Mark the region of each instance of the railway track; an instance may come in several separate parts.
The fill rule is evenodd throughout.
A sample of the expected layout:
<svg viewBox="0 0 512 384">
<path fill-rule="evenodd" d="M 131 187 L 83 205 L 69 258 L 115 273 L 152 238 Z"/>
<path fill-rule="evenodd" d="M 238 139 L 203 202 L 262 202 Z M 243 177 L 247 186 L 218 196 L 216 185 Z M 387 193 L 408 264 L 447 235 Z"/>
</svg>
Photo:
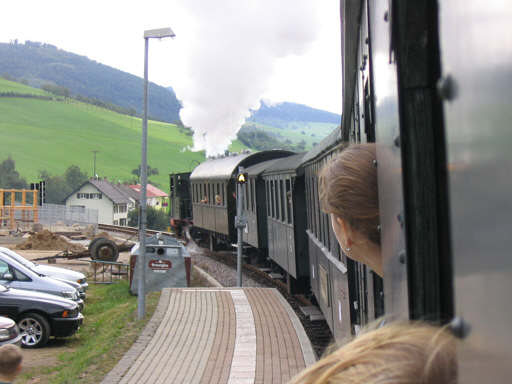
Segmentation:
<svg viewBox="0 0 512 384">
<path fill-rule="evenodd" d="M 102 230 L 115 232 L 129 234 L 133 235 L 138 233 L 140 229 L 133 227 L 121 226 L 102 224 L 98 224 L 98 228 Z M 146 232 L 153 235 L 157 233 L 160 233 L 172 236 L 175 234 L 172 232 L 161 231 L 151 230 L 147 229 Z"/>
</svg>

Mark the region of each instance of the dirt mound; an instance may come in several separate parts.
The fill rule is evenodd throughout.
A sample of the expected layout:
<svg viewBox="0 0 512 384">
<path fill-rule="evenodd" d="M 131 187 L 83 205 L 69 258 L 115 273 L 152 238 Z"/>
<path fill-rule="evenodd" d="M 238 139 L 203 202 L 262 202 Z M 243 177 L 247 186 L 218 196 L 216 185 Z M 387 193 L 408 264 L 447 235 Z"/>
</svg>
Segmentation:
<svg viewBox="0 0 512 384">
<path fill-rule="evenodd" d="M 93 239 L 100 238 L 104 238 L 114 241 L 114 239 L 106 232 L 99 232 L 101 233 L 97 233 L 93 238 Z"/>
<path fill-rule="evenodd" d="M 81 251 L 85 249 L 81 246 L 76 244 L 72 244 L 68 242 L 63 238 L 47 230 L 43 230 L 43 231 L 33 234 L 24 242 L 20 244 L 15 248 L 25 250 L 31 249 L 38 250 L 60 250 Z"/>
</svg>

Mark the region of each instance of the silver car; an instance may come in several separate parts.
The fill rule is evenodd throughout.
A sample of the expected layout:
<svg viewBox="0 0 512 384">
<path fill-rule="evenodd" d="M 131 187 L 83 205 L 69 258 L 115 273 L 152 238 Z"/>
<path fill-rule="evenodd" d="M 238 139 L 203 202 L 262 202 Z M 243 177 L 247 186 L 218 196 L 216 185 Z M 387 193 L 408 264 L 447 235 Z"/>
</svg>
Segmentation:
<svg viewBox="0 0 512 384">
<path fill-rule="evenodd" d="M 20 263 L 15 259 L 0 252 L 0 284 L 11 287 L 11 288 L 42 292 L 59 296 L 75 301 L 82 310 L 84 301 L 80 298 L 78 291 L 66 282 L 60 281 L 34 271 Z"/>
<path fill-rule="evenodd" d="M 63 281 L 68 281 L 73 282 L 72 286 L 78 290 L 82 299 L 85 299 L 86 293 L 85 293 L 88 287 L 86 276 L 82 273 L 67 269 L 46 265 L 38 264 L 25 258 L 12 250 L 4 247 L 0 247 L 0 253 L 2 253 L 13 258 L 23 265 L 39 274 L 42 274 Z"/>
</svg>

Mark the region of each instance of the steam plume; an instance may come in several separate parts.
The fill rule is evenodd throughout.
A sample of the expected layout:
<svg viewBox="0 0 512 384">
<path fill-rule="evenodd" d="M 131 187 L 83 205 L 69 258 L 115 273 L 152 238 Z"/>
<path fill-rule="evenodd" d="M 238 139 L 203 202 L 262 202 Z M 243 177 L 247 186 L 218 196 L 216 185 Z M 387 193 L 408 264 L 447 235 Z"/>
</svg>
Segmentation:
<svg viewBox="0 0 512 384">
<path fill-rule="evenodd" d="M 176 94 L 183 104 L 180 116 L 184 124 L 194 130 L 194 150 L 206 150 L 208 156 L 224 152 L 231 142 L 249 114 L 249 110 L 258 108 L 260 99 L 268 87 L 268 81 L 278 59 L 290 55 L 299 55 L 305 51 L 315 39 L 318 23 L 315 8 L 315 1 L 307 0 L 219 0 L 215 1 L 193 0 L 183 0 L 182 5 L 194 21 L 194 25 L 188 26 L 187 33 L 191 32 L 194 36 L 188 40 L 193 45 L 188 48 L 186 57 L 180 57 L 187 62 L 187 76 L 176 86 Z"/>
</svg>

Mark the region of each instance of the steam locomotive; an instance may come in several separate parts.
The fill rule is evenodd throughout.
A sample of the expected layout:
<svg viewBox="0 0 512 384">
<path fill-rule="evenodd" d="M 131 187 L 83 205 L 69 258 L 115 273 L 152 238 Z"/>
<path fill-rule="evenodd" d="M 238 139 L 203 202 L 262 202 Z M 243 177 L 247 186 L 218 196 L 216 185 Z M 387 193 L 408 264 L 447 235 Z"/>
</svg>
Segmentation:
<svg viewBox="0 0 512 384">
<path fill-rule="evenodd" d="M 512 291 L 512 268 L 510 227 L 512 186 L 511 121 L 512 80 L 511 7 L 504 2 L 477 2 L 421 0 L 341 0 L 343 99 L 342 126 L 306 154 L 292 154 L 281 151 L 269 151 L 204 162 L 190 174 L 190 201 L 178 196 L 176 186 L 170 196 L 181 200 L 180 207 L 188 204 L 195 226 L 208 231 L 211 245 L 234 242 L 234 178 L 240 165 L 246 168 L 250 181 L 246 185 L 244 209 L 249 221 L 244 240 L 255 251 L 250 261 L 257 262 L 268 257 L 283 275 L 290 292 L 312 292 L 335 337 L 341 340 L 383 314 L 395 319 L 422 319 L 448 325 L 461 339 L 459 355 L 459 382 L 471 383 L 493 378 L 493 382 L 507 382 L 512 373 L 512 334 L 509 330 L 512 312 L 508 297 Z M 319 210 L 317 173 L 324 163 L 348 144 L 357 142 L 376 142 L 384 279 L 380 278 L 366 267 L 348 259 L 338 247 L 327 216 Z"/>
</svg>

